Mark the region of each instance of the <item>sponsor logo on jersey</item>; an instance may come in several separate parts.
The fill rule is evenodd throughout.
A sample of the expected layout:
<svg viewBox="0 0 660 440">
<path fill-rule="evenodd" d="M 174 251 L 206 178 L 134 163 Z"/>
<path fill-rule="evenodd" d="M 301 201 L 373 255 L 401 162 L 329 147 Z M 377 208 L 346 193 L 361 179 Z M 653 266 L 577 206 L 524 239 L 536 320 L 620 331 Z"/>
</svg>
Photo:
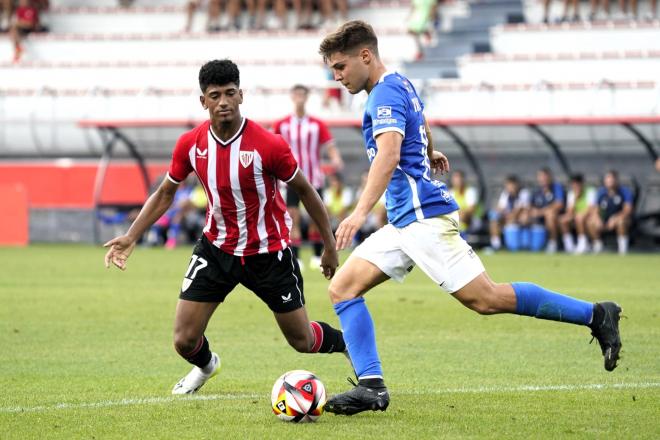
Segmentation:
<svg viewBox="0 0 660 440">
<path fill-rule="evenodd" d="M 197 158 L 206 159 L 207 157 L 207 155 L 208 149 L 201 150 L 198 148 L 196 148 L 197 156 Z"/>
<path fill-rule="evenodd" d="M 397 122 L 397 120 L 393 118 L 389 118 L 385 119 L 375 119 L 373 122 L 374 127 L 381 125 L 387 125 L 396 124 Z"/>
<path fill-rule="evenodd" d="M 241 151 L 239 155 L 239 159 L 243 167 L 246 168 L 252 163 L 254 155 L 254 152 L 250 151 Z"/>
<path fill-rule="evenodd" d="M 381 107 L 377 107 L 377 118 L 390 118 L 392 114 L 391 106 L 379 106 Z"/>
</svg>

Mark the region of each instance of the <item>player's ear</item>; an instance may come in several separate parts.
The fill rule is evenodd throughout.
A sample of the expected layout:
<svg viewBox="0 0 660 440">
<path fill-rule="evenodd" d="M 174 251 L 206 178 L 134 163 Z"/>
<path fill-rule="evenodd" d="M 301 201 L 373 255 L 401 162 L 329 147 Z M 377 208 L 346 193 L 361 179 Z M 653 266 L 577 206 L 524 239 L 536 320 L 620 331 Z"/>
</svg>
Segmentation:
<svg viewBox="0 0 660 440">
<path fill-rule="evenodd" d="M 370 63 L 372 59 L 372 54 L 368 48 L 363 48 L 360 52 L 360 57 L 364 64 L 370 64 Z"/>
<path fill-rule="evenodd" d="M 239 89 L 238 93 L 239 95 L 239 104 L 242 104 L 243 102 L 243 93 L 242 89 Z"/>
<path fill-rule="evenodd" d="M 206 111 L 208 108 L 207 104 L 205 102 L 205 97 L 204 95 L 200 95 L 200 102 L 202 106 Z"/>
</svg>

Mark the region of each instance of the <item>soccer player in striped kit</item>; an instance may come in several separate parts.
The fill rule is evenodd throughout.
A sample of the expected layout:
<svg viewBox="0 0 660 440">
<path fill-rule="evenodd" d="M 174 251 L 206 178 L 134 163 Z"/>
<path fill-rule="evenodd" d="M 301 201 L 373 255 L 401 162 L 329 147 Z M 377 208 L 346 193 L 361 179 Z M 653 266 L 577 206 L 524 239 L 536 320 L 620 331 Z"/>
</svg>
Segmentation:
<svg viewBox="0 0 660 440">
<path fill-rule="evenodd" d="M 300 352 L 343 353 L 345 349 L 342 333 L 323 322 L 309 321 L 304 304 L 303 283 L 298 264 L 289 247 L 290 218 L 278 189 L 278 180 L 286 182 L 297 194 L 318 227 L 324 243 L 321 265 L 325 277 L 331 279 L 338 265 L 338 258 L 328 216 L 321 199 L 300 170 L 289 146 L 282 138 L 241 116 L 240 105 L 243 100 L 238 67 L 228 59 L 207 62 L 200 70 L 201 105 L 208 110 L 210 119 L 180 137 L 174 149 L 169 172 L 155 193 L 151 195 L 127 233 L 107 242 L 106 268 L 112 263 L 123 271 L 139 237 L 170 207 L 179 184 L 192 172 L 196 174 L 207 194 L 207 221 L 184 275 L 175 317 L 174 346 L 178 353 L 195 367 L 173 387 L 172 394 L 193 394 L 220 369 L 220 357 L 210 349 L 204 332 L 215 309 L 239 283 L 251 290 L 271 309 L 282 332 L 291 346 Z"/>
<path fill-rule="evenodd" d="M 336 171 L 341 171 L 343 163 L 340 153 L 334 142 L 332 135 L 326 124 L 318 118 L 307 114 L 306 105 L 309 95 L 309 90 L 306 86 L 298 84 L 293 86 L 291 90 L 291 97 L 294 107 L 294 113 L 273 123 L 273 130 L 276 134 L 280 134 L 291 147 L 294 157 L 298 163 L 301 170 L 323 199 L 323 191 L 325 184 L 325 178 L 321 165 L 321 155 L 324 149 Z M 295 191 L 287 191 L 286 200 L 287 208 L 293 222 L 291 233 L 292 247 L 294 254 L 298 259 L 298 249 L 301 239 L 301 216 L 299 208 L 300 200 Z M 310 262 L 310 266 L 318 266 L 323 247 L 318 230 L 311 223 L 308 233 L 309 239 L 312 243 L 314 254 Z"/>
</svg>

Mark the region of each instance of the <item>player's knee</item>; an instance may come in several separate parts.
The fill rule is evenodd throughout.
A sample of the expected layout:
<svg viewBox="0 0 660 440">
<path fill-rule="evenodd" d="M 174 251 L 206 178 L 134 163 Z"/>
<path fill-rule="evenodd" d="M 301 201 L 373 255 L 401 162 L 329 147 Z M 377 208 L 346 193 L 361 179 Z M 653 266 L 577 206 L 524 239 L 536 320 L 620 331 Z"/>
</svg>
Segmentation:
<svg viewBox="0 0 660 440">
<path fill-rule="evenodd" d="M 287 337 L 287 340 L 290 346 L 295 350 L 300 353 L 309 353 L 313 346 L 313 340 L 304 336 L 300 335 L 301 336 Z"/>
<path fill-rule="evenodd" d="M 180 355 L 184 356 L 194 351 L 197 346 L 199 342 L 199 335 L 192 335 L 191 333 L 183 331 L 175 331 L 173 343 L 175 349 Z"/>
<path fill-rule="evenodd" d="M 350 293 L 352 289 L 346 287 L 337 283 L 332 280 L 328 288 L 328 293 L 331 300 L 334 305 L 341 302 L 350 300 L 355 298 L 356 296 Z"/>
</svg>

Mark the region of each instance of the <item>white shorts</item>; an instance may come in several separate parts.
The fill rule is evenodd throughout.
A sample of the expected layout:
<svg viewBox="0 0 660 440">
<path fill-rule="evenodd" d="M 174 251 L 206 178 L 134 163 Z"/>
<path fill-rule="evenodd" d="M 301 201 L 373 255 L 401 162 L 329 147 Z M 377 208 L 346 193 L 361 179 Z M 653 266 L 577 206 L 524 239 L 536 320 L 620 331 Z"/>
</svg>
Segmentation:
<svg viewBox="0 0 660 440">
<path fill-rule="evenodd" d="M 459 235 L 458 224 L 459 226 L 458 211 L 445 215 L 416 221 L 402 228 L 398 228 L 388 224 L 370 236 L 354 250 L 353 255 L 373 263 L 384 273 L 391 278 L 401 282 L 416 264 L 421 270 L 443 289 L 450 293 L 457 291 L 485 271 L 483 264 L 467 242 Z"/>
</svg>

